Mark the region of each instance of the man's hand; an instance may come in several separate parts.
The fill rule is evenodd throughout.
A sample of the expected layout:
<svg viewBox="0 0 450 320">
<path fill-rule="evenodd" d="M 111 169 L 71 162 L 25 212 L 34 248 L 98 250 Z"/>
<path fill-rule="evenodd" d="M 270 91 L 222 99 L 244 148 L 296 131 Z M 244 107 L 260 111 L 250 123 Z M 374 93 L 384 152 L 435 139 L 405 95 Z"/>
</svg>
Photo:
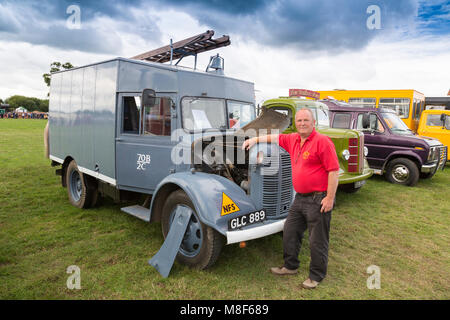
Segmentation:
<svg viewBox="0 0 450 320">
<path fill-rule="evenodd" d="M 254 145 L 257 143 L 257 137 L 255 137 L 245 140 L 243 144 L 242 145 L 242 150 L 248 150 Z"/>
<path fill-rule="evenodd" d="M 334 201 L 334 197 L 329 196 L 327 195 L 326 197 L 322 199 L 321 204 L 321 210 L 320 212 L 322 213 L 331 211 L 333 208 Z"/>
</svg>

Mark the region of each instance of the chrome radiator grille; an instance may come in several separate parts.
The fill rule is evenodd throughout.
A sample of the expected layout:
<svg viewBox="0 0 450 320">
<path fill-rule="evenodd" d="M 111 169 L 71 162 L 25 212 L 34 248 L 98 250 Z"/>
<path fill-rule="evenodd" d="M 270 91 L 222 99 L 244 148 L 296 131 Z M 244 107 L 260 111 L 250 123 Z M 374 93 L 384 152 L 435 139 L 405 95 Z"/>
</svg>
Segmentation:
<svg viewBox="0 0 450 320">
<path fill-rule="evenodd" d="M 289 209 L 292 199 L 292 193 L 291 160 L 289 154 L 286 152 L 281 152 L 279 156 L 269 158 L 268 160 L 272 162 L 270 167 L 263 167 L 261 171 L 262 175 L 262 184 L 261 188 L 262 194 L 262 207 L 266 209 L 266 213 L 268 217 L 276 217 L 287 213 Z"/>
<path fill-rule="evenodd" d="M 443 169 L 444 165 L 445 165 L 447 158 L 447 154 L 448 150 L 447 146 L 441 146 L 439 150 L 439 160 L 438 169 Z"/>
</svg>

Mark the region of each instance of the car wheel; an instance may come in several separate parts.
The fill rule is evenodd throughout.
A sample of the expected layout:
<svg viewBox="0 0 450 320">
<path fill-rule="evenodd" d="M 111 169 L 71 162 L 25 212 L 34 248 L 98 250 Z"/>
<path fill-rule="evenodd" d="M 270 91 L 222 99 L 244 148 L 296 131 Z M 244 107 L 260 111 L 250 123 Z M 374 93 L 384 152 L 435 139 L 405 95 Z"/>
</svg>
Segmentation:
<svg viewBox="0 0 450 320">
<path fill-rule="evenodd" d="M 75 206 L 79 208 L 88 208 L 95 204 L 96 200 L 97 202 L 98 192 L 96 182 L 94 178 L 82 174 L 79 170 L 75 160 L 72 160 L 69 164 L 66 170 L 66 178 L 68 195 L 70 203 Z"/>
<path fill-rule="evenodd" d="M 399 184 L 408 186 L 412 186 L 416 185 L 419 179 L 419 171 L 417 166 L 412 160 L 405 158 L 398 158 L 389 162 L 386 169 L 386 177 L 388 181 L 395 184 Z"/>
<path fill-rule="evenodd" d="M 192 202 L 186 193 L 182 190 L 177 190 L 169 195 L 163 208 L 161 223 L 164 238 L 166 238 L 178 207 L 183 206 L 191 210 L 191 217 L 177 255 L 177 260 L 179 262 L 198 269 L 205 269 L 211 267 L 216 261 L 220 254 L 224 241 L 224 237 L 219 233 L 210 227 L 203 224 L 200 220 Z"/>
</svg>

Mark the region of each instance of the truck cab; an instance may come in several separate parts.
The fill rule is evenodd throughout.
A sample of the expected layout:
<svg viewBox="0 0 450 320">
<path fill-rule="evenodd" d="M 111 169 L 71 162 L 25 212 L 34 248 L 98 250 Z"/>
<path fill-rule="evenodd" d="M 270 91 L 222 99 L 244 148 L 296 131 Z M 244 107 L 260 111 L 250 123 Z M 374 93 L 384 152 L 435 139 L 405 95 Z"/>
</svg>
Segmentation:
<svg viewBox="0 0 450 320">
<path fill-rule="evenodd" d="M 367 159 L 370 166 L 377 174 L 384 175 L 390 183 L 412 186 L 416 185 L 420 178 L 431 178 L 439 169 L 443 169 L 446 159 L 447 148 L 438 140 L 414 134 L 397 115 L 394 110 L 383 108 L 355 107 L 343 102 L 333 101 L 324 101 L 329 107 L 331 114 L 331 127 L 336 128 L 350 128 L 358 130 L 364 133 L 365 144 L 368 149 Z"/>
<path fill-rule="evenodd" d="M 433 110 L 424 110 L 421 116 L 417 132 L 420 135 L 435 138 L 442 142 L 447 148 L 447 152 L 450 144 L 450 110 L 439 110 L 435 109 Z M 450 155 L 447 153 L 447 161 L 450 160 Z"/>
<path fill-rule="evenodd" d="M 284 133 L 292 133 L 296 132 L 295 123 L 295 115 L 296 111 L 303 107 L 311 109 L 315 115 L 316 123 L 316 130 L 321 133 L 330 137 L 334 144 L 337 153 L 340 166 L 339 173 L 339 189 L 350 193 L 358 191 L 364 184 L 368 178 L 372 176 L 373 172 L 369 167 L 364 156 L 364 135 L 357 131 L 349 128 L 347 130 L 330 128 L 329 109 L 325 103 L 319 101 L 294 97 L 281 97 L 279 98 L 266 100 L 263 104 L 263 108 L 274 110 L 280 113 L 287 115 L 289 119 L 289 126 L 285 129 Z"/>
</svg>

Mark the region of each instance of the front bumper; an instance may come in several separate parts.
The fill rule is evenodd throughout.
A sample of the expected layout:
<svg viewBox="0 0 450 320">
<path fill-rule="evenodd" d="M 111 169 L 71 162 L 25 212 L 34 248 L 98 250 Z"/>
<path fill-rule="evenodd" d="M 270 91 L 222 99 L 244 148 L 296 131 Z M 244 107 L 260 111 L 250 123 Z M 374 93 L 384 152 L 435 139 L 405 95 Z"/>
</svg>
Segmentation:
<svg viewBox="0 0 450 320">
<path fill-rule="evenodd" d="M 373 175 L 374 171 L 367 166 L 363 171 L 364 172 L 360 174 L 356 173 L 352 174 L 353 173 L 341 173 L 339 176 L 339 185 L 353 183 L 359 181 L 366 180 L 370 178 Z"/>
<path fill-rule="evenodd" d="M 251 240 L 277 233 L 283 230 L 286 218 L 279 220 L 268 220 L 264 221 L 261 225 L 257 226 L 252 226 L 247 229 L 238 230 L 234 231 L 230 231 L 226 232 L 227 244 L 230 244 L 245 241 Z"/>
<path fill-rule="evenodd" d="M 422 173 L 429 173 L 435 171 L 438 164 L 437 162 L 430 164 L 426 164 L 422 165 L 421 170 Z"/>
</svg>

